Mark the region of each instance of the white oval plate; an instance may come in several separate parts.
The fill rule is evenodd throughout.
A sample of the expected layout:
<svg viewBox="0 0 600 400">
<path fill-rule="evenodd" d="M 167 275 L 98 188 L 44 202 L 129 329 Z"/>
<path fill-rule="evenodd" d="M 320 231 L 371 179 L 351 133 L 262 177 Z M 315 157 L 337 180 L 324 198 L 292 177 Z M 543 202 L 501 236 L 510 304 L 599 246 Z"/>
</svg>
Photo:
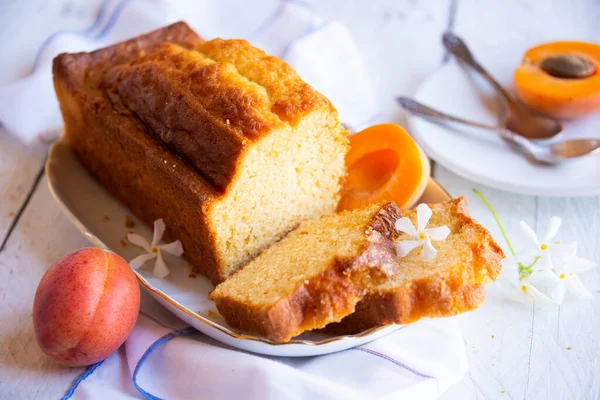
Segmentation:
<svg viewBox="0 0 600 400">
<path fill-rule="evenodd" d="M 200 275 L 190 279 L 191 264 L 181 258 L 171 257 L 167 253 L 165 257 L 171 272 L 166 279 L 155 279 L 150 272 L 151 267 L 144 267 L 134 271 L 144 289 L 159 302 L 178 317 L 205 334 L 223 343 L 242 350 L 268 355 L 281 356 L 311 356 L 331 353 L 361 345 L 379 338 L 400 328 L 400 326 L 377 327 L 354 335 L 338 336 L 310 332 L 297 337 L 286 343 L 279 343 L 260 337 L 240 332 L 230 327 L 219 314 L 214 303 L 208 296 L 214 288 L 208 279 Z M 120 255 L 126 260 L 131 260 L 140 253 L 140 249 L 127 243 L 126 238 L 127 233 L 134 231 L 149 239 L 152 235 L 151 231 L 124 206 L 108 193 L 104 187 L 92 177 L 77 160 L 67 145 L 59 140 L 51 147 L 46 167 L 49 188 L 54 198 L 67 216 L 82 233 L 96 246 L 110 250 Z M 451 196 L 432 179 L 422 200 L 431 203 L 445 201 Z M 127 216 L 134 221 L 135 227 L 129 229 L 124 226 Z"/>
<path fill-rule="evenodd" d="M 506 142 L 489 132 L 455 125 L 451 127 L 437 124 L 416 116 L 410 116 L 409 123 L 411 133 L 429 156 L 445 167 L 464 178 L 499 189 L 529 195 L 556 196 L 592 196 L 600 194 L 600 155 L 594 155 L 555 166 L 545 166 L 533 163 L 525 158 Z M 417 100 L 429 106 L 454 115 L 475 121 L 498 125 L 498 114 L 501 106 L 491 87 L 473 72 L 453 60 L 438 70 L 421 85 L 415 96 Z M 512 88 L 512 73 L 520 62 L 527 46 L 501 47 L 476 56 L 505 87 Z M 600 113 L 565 123 L 565 130 L 555 139 L 588 138 L 600 138 Z"/>
</svg>

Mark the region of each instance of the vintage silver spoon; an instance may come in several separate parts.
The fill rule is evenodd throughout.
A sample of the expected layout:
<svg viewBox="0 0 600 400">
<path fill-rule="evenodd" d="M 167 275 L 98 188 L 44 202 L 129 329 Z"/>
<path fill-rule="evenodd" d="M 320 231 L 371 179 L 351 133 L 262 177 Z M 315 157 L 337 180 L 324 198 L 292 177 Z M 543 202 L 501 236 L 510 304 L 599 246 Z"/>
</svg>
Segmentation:
<svg viewBox="0 0 600 400">
<path fill-rule="evenodd" d="M 470 121 L 438 111 L 409 98 L 402 97 L 398 97 L 397 101 L 403 108 L 412 114 L 416 115 L 439 122 L 450 121 L 475 127 L 490 131 L 516 144 L 535 160 L 541 163 L 548 164 L 554 164 L 571 159 L 580 157 L 600 151 L 600 139 L 578 139 L 562 141 L 544 146 L 531 141 L 524 137 L 513 132 L 509 128 L 496 127 L 476 122 Z"/>
<path fill-rule="evenodd" d="M 462 39 L 450 32 L 446 32 L 443 36 L 443 44 L 448 51 L 471 67 L 486 79 L 502 97 L 505 101 L 504 113 L 501 115 L 502 125 L 513 132 L 529 139 L 536 140 L 548 139 L 560 133 L 563 129 L 562 124 L 557 120 L 535 113 L 529 109 L 514 97 L 488 72 L 477 62 L 468 48 Z"/>
</svg>

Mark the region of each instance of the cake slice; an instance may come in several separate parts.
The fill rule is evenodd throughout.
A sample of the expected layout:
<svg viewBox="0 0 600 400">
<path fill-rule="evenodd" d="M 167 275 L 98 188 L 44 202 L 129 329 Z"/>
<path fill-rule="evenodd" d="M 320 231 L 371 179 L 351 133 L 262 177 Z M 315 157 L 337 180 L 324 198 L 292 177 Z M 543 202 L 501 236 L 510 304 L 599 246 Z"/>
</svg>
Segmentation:
<svg viewBox="0 0 600 400">
<path fill-rule="evenodd" d="M 401 213 L 394 203 L 368 205 L 364 208 L 340 213 L 305 222 L 278 242 L 266 250 L 242 269 L 217 287 L 211 294 L 219 312 L 232 327 L 284 342 L 305 331 L 324 327 L 331 322 L 339 321 L 345 316 L 353 312 L 356 304 L 364 295 L 367 289 L 381 282 L 389 280 L 398 269 L 396 250 L 393 240 L 398 234 L 393 225 Z"/>
<path fill-rule="evenodd" d="M 485 297 L 484 285 L 496 279 L 501 270 L 501 262 L 504 254 L 487 230 L 471 218 L 468 214 L 466 200 L 461 197 L 442 203 L 429 205 L 433 213 L 427 227 L 435 227 L 446 225 L 450 230 L 449 236 L 443 241 L 434 241 L 433 245 L 438 251 L 436 258 L 430 262 L 424 262 L 421 258 L 422 247 L 413 250 L 404 257 L 398 259 L 400 271 L 393 278 L 370 288 L 368 293 L 358 304 L 354 313 L 344 318 L 341 322 L 328 325 L 325 331 L 340 334 L 354 334 L 376 326 L 392 324 L 406 324 L 422 318 L 447 317 L 477 308 L 483 301 Z M 416 210 L 404 213 L 416 225 Z M 411 239 L 403 232 L 396 241 Z"/>
<path fill-rule="evenodd" d="M 242 40 L 203 40 L 182 21 L 141 36 L 89 53 L 61 54 L 55 58 L 53 66 L 54 83 L 65 124 L 65 138 L 82 164 L 116 197 L 151 227 L 155 219 L 163 218 L 167 227 L 165 238 L 181 240 L 186 257 L 199 273 L 206 275 L 216 284 L 224 280 L 261 251 L 295 228 L 299 222 L 334 212 L 338 201 L 341 182 L 345 175 L 345 155 L 348 149 L 347 132 L 338 119 L 336 110 L 326 98 L 304 82 L 289 65 Z"/>
</svg>

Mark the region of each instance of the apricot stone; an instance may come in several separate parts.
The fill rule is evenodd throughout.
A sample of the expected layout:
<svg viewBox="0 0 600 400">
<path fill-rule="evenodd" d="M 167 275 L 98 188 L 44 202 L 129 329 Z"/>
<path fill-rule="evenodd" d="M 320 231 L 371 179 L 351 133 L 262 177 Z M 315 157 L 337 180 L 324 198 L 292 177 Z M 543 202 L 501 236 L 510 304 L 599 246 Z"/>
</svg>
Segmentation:
<svg viewBox="0 0 600 400">
<path fill-rule="evenodd" d="M 33 323 L 38 344 L 45 353 L 59 363 L 68 366 L 79 366 L 90 365 L 106 358 L 122 344 L 133 329 L 139 312 L 140 298 L 139 286 L 136 277 L 125 260 L 114 253 L 97 248 L 85 248 L 70 253 L 51 266 L 41 280 L 36 292 L 33 308 Z"/>
</svg>

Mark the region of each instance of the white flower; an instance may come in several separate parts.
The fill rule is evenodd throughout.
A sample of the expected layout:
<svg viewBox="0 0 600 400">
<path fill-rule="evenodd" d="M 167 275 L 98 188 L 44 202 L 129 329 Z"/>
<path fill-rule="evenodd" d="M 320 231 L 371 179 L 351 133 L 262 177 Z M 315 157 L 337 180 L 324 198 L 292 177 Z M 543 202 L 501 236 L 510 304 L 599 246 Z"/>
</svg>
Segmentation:
<svg viewBox="0 0 600 400">
<path fill-rule="evenodd" d="M 502 260 L 502 272 L 497 281 L 497 285 L 510 299 L 523 303 L 535 300 L 540 307 L 547 307 L 560 303 L 564 294 L 563 286 L 559 284 L 559 279 L 550 271 L 541 269 L 528 272 L 523 270 L 523 266 L 527 266 L 526 262 L 533 263 L 534 258 L 532 252 L 524 252 L 506 258 Z M 548 282 L 542 290 L 540 283 L 546 280 Z"/>
<path fill-rule="evenodd" d="M 521 230 L 530 241 L 531 246 L 521 252 L 503 260 L 503 271 L 498 281 L 499 288 L 511 298 L 517 301 L 535 300 L 537 304 L 543 307 L 552 304 L 562 304 L 567 289 L 579 298 L 591 298 L 592 296 L 584 286 L 577 274 L 588 270 L 594 267 L 594 263 L 576 256 L 577 247 L 575 243 L 564 245 L 550 242 L 557 235 L 562 220 L 558 217 L 552 217 L 549 222 L 547 230 L 542 240 L 539 240 L 537 235 L 529 225 L 522 221 Z"/>
<path fill-rule="evenodd" d="M 134 233 L 129 233 L 127 236 L 128 241 L 135 245 L 143 248 L 148 253 L 137 256 L 128 263 L 133 269 L 137 269 L 150 260 L 156 258 L 153 274 L 155 277 L 164 278 L 169 274 L 169 270 L 162 256 L 162 251 L 178 256 L 183 255 L 183 248 L 179 240 L 166 244 L 160 244 L 165 230 L 165 225 L 162 219 L 154 220 L 154 229 L 152 242 L 150 243 L 141 235 Z"/>
<path fill-rule="evenodd" d="M 432 215 L 432 210 L 425 204 L 421 204 L 416 207 L 417 215 L 417 229 L 413 224 L 408 217 L 399 218 L 395 223 L 395 228 L 399 231 L 406 233 L 417 240 L 406 240 L 398 242 L 398 252 L 400 257 L 404 257 L 414 249 L 423 245 L 422 260 L 426 262 L 430 262 L 436 257 L 437 251 L 430 241 L 434 240 L 438 241 L 446 239 L 451 230 L 446 226 L 442 226 L 428 229 L 425 228 Z"/>
<path fill-rule="evenodd" d="M 536 233 L 525 221 L 521 221 L 520 228 L 524 235 L 528 238 L 537 257 L 539 257 L 537 269 L 553 269 L 553 253 L 562 251 L 565 246 L 556 243 L 552 243 L 551 240 L 555 238 L 559 230 L 562 223 L 562 219 L 554 215 L 549 221 L 546 231 L 541 241 L 539 239 Z"/>
<path fill-rule="evenodd" d="M 555 273 L 560 283 L 564 287 L 563 294 L 565 290 L 567 290 L 577 297 L 583 299 L 591 299 L 593 296 L 584 286 L 577 274 L 583 272 L 585 272 L 595 267 L 595 263 L 589 260 L 583 259 L 576 256 L 577 247 L 575 242 L 570 245 L 562 247 L 566 248 L 559 254 L 556 257 L 555 265 L 556 265 Z"/>
</svg>

